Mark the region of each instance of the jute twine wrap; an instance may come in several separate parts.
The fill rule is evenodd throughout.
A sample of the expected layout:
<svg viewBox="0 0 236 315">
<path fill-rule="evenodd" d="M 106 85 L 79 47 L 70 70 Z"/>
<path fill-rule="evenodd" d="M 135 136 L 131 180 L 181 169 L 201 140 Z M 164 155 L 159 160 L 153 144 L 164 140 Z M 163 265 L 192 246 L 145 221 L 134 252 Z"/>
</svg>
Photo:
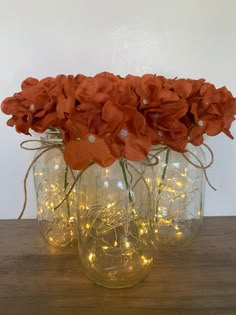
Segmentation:
<svg viewBox="0 0 236 315">
<path fill-rule="evenodd" d="M 28 194 L 27 187 L 27 181 L 31 170 L 34 165 L 42 155 L 49 151 L 53 149 L 59 149 L 63 154 L 63 149 L 64 145 L 61 143 L 53 143 L 45 140 L 25 140 L 20 145 L 22 149 L 27 150 L 34 151 L 41 150 L 39 154 L 33 159 L 28 168 L 25 174 L 24 181 L 24 201 L 23 206 L 18 219 L 21 219 L 24 213 L 27 203 L 27 198 Z M 208 178 L 206 171 L 214 162 L 214 155 L 212 151 L 207 144 L 201 144 L 206 148 L 210 154 L 210 162 L 205 166 L 202 161 L 192 152 L 190 150 L 186 150 L 184 153 L 180 153 L 186 161 L 195 167 L 202 170 L 204 174 L 206 181 L 210 187 L 214 190 L 216 190 L 216 188 L 212 186 Z M 167 151 L 170 148 L 166 146 L 162 146 L 157 148 L 153 148 L 147 156 L 146 160 L 140 162 L 147 166 L 156 166 L 159 162 L 158 155 L 163 152 Z M 91 163 L 89 166 L 79 172 L 77 176 L 73 176 L 73 182 L 62 200 L 53 210 L 57 210 L 68 198 L 70 194 L 75 186 L 77 182 L 83 174 L 90 166 L 95 163 Z M 197 161 L 195 163 L 186 156 L 187 153 Z M 40 142 L 40 146 L 32 147 L 26 145 L 28 144 L 32 145 L 37 143 L 38 145 Z M 72 170 L 70 169 L 72 174 L 73 174 Z"/>
</svg>

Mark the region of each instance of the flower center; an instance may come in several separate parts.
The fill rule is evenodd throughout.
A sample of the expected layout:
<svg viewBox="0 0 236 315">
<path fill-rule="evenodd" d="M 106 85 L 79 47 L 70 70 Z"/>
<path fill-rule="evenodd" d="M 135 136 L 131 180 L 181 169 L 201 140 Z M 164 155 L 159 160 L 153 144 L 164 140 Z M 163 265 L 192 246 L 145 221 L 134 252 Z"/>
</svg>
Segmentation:
<svg viewBox="0 0 236 315">
<path fill-rule="evenodd" d="M 201 120 L 199 120 L 198 124 L 201 128 L 202 127 L 204 126 L 204 122 Z"/>
<path fill-rule="evenodd" d="M 91 143 L 94 143 L 96 141 L 96 137 L 94 135 L 90 134 L 88 137 L 88 141 Z"/>
<path fill-rule="evenodd" d="M 35 109 L 35 105 L 33 104 L 31 104 L 29 108 L 30 111 L 34 111 Z"/>
<path fill-rule="evenodd" d="M 122 137 L 126 137 L 128 134 L 128 130 L 126 129 L 121 129 L 120 134 Z"/>
</svg>

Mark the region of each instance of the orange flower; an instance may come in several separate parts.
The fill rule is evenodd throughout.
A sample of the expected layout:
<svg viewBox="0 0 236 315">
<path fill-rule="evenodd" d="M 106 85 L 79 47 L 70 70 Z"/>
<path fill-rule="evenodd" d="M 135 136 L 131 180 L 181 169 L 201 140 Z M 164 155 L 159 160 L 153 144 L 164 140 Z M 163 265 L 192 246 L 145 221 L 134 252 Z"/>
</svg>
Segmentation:
<svg viewBox="0 0 236 315">
<path fill-rule="evenodd" d="M 55 81 L 53 78 L 49 77 L 39 81 L 34 78 L 28 78 L 22 82 L 22 94 L 25 99 L 31 102 L 31 108 L 34 117 L 39 118 L 45 116 L 48 112 L 52 112 L 55 103 L 55 99 L 50 96 L 50 92 L 55 88 Z"/>
<path fill-rule="evenodd" d="M 234 138 L 230 132 L 229 130 L 231 127 L 232 122 L 235 120 L 236 110 L 236 100 L 235 98 L 231 98 L 227 107 L 224 112 L 224 128 L 223 132 L 229 137 L 232 139 L 234 139 Z"/>
<path fill-rule="evenodd" d="M 16 93 L 11 97 L 9 97 L 4 100 L 1 105 L 2 112 L 8 115 L 12 115 L 12 118 L 9 119 L 7 123 L 8 126 L 15 126 L 17 132 L 22 133 L 29 135 L 29 128 L 31 127 L 32 121 L 32 116 L 33 116 L 31 108 L 31 102 L 25 99 L 22 95 L 22 93 Z"/>
<path fill-rule="evenodd" d="M 73 169 L 80 170 L 86 168 L 89 164 L 93 162 L 98 164 L 103 167 L 107 167 L 111 165 L 116 159 L 112 154 L 108 146 L 104 140 L 93 134 L 89 134 L 86 139 L 82 140 L 74 140 L 67 143 L 65 147 L 64 156 L 65 162 Z"/>
<path fill-rule="evenodd" d="M 76 91 L 76 96 L 80 103 L 98 103 L 102 105 L 103 104 L 110 98 L 110 95 L 115 88 L 116 84 L 119 80 L 118 77 L 112 74 L 104 72 L 94 77 L 95 78 L 89 77 L 85 78 L 79 85 Z"/>
<path fill-rule="evenodd" d="M 188 130 L 186 126 L 179 120 L 184 117 L 188 110 L 188 103 L 183 99 L 176 102 L 159 104 L 154 107 L 144 110 L 144 115 L 146 118 L 149 128 L 149 134 L 153 144 L 157 144 L 161 143 L 167 145 L 171 148 L 175 150 L 180 152 L 184 152 L 187 144 Z"/>
<path fill-rule="evenodd" d="M 87 103 L 100 104 L 100 106 L 105 105 L 106 101 L 110 100 L 121 105 L 137 106 L 137 94 L 133 91 L 132 87 L 126 79 L 120 77 L 106 72 L 104 72 L 99 74 L 94 77 L 89 77 L 84 80 L 78 87 L 76 92 L 76 96 L 78 100 L 82 103 Z"/>
<path fill-rule="evenodd" d="M 137 111 L 135 107 L 129 106 L 121 106 L 112 102 L 108 102 L 104 105 L 102 113 L 102 117 L 109 125 L 113 127 L 113 132 L 105 134 L 105 138 L 114 156 L 118 157 L 125 157 L 130 160 L 135 161 L 143 160 L 147 155 L 150 149 L 151 145 L 151 141 L 146 132 L 147 131 L 147 127 L 145 119 L 142 114 Z"/>
<path fill-rule="evenodd" d="M 69 141 L 73 139 L 81 138 L 83 139 L 90 133 L 95 134 L 99 136 L 103 136 L 105 132 L 112 130 L 112 127 L 107 124 L 102 118 L 102 109 L 99 104 L 87 103 L 82 103 L 76 107 L 76 111 L 70 115 L 69 115 L 67 120 L 65 121 L 63 129 L 65 130 L 66 134 L 66 139 Z"/>
<path fill-rule="evenodd" d="M 128 76 L 127 78 L 135 91 L 135 92 L 139 97 L 139 109 L 144 110 L 153 106 L 156 106 L 157 104 L 175 101 L 179 101 L 179 98 L 175 92 L 164 87 L 165 81 L 166 79 L 161 76 L 150 75 L 148 74 L 141 77 Z"/>
<path fill-rule="evenodd" d="M 66 119 L 64 118 L 68 115 L 66 114 L 71 114 L 76 111 L 76 107 L 79 103 L 77 99 L 76 98 L 75 94 L 77 87 L 77 83 L 74 77 L 75 76 L 70 75 L 68 76 L 60 75 L 55 78 L 56 85 L 55 90 L 51 91 L 56 100 L 56 109 L 57 115 L 59 119 Z"/>
<path fill-rule="evenodd" d="M 184 98 L 187 99 L 192 98 L 198 95 L 201 88 L 205 81 L 204 79 L 195 80 L 189 79 L 169 79 L 165 81 L 164 87 L 170 90 L 173 90 L 180 98 Z"/>
<path fill-rule="evenodd" d="M 210 136 L 214 136 L 222 132 L 232 138 L 232 136 L 229 129 L 236 113 L 236 103 L 231 94 L 225 87 L 218 89 L 216 89 L 213 84 L 205 83 L 200 90 L 200 94 L 202 97 L 200 102 L 191 104 L 191 108 L 190 112 L 193 114 L 195 126 L 194 124 L 189 133 L 190 142 L 195 145 L 199 145 L 203 143 L 204 140 L 203 135 L 205 133 Z"/>
<path fill-rule="evenodd" d="M 150 128 L 148 133 L 151 139 L 152 143 L 152 145 L 162 144 L 167 146 L 176 151 L 181 152 L 185 152 L 187 143 L 188 141 L 188 130 L 184 124 L 177 120 L 171 121 L 166 120 L 162 125 L 158 126 L 158 130 L 155 130 Z"/>
<path fill-rule="evenodd" d="M 211 84 L 202 79 L 197 80 L 185 79 L 167 79 L 162 76 L 147 74 L 141 77 L 129 75 L 124 78 L 107 72 L 103 72 L 93 77 L 87 77 L 83 75 L 60 75 L 55 78 L 50 77 L 40 80 L 33 78 L 28 78 L 21 84 L 22 91 L 4 100 L 1 106 L 4 113 L 12 116 L 6 123 L 10 126 L 15 126 L 17 132 L 28 134 L 30 129 L 40 133 L 51 127 L 59 128 L 66 147 L 65 152 L 65 158 L 69 165 L 77 169 L 82 169 L 94 161 L 102 166 L 110 165 L 116 158 L 125 157 L 131 160 L 138 161 L 144 159 L 147 155 L 151 146 L 161 143 L 179 152 L 184 152 L 188 141 L 195 145 L 203 144 L 203 134 L 214 136 L 223 131 L 228 137 L 233 138 L 229 130 L 236 114 L 236 100 L 228 90 L 224 87 L 217 89 Z"/>
<path fill-rule="evenodd" d="M 137 107 L 139 103 L 138 98 L 139 100 L 138 96 L 129 81 L 125 78 L 119 78 L 119 79 L 116 84 L 115 88 L 110 95 L 111 95 L 111 101 L 117 104 L 124 105 L 124 106 L 127 105 L 135 107 Z"/>
</svg>

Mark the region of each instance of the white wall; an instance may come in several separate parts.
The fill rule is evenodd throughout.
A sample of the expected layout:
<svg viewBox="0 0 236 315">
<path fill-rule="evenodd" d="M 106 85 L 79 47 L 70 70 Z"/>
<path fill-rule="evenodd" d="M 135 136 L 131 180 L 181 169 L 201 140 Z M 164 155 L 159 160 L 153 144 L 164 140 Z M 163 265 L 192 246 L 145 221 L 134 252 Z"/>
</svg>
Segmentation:
<svg viewBox="0 0 236 315">
<path fill-rule="evenodd" d="M 219 87 L 225 84 L 236 96 L 236 17 L 236 0 L 230 0 L 90 0 L 0 0 L 0 96 L 1 100 L 19 90 L 21 81 L 28 76 L 34 76 L 40 78 L 61 73 L 74 73 L 95 74 L 104 70 L 123 75 L 128 73 L 141 74 L 148 72 L 160 74 L 169 77 L 205 78 Z M 32 158 L 31 152 L 20 150 L 19 144 L 26 136 L 16 134 L 13 128 L 6 127 L 5 122 L 8 117 L 0 113 L 0 141 L 1 147 L 0 180 L 0 195 L 1 201 L 0 218 L 16 218 L 23 202 L 23 178 L 27 167 Z M 222 135 L 208 141 L 215 154 L 215 162 L 208 173 L 211 181 L 218 189 L 217 193 L 207 188 L 205 211 L 207 215 L 236 215 L 235 197 L 236 177 L 236 140 L 232 141 Z M 36 217 L 36 211 L 32 179 L 29 183 L 29 198 L 25 217 Z M 236 129 L 234 125 L 233 132 L 236 137 Z"/>
</svg>

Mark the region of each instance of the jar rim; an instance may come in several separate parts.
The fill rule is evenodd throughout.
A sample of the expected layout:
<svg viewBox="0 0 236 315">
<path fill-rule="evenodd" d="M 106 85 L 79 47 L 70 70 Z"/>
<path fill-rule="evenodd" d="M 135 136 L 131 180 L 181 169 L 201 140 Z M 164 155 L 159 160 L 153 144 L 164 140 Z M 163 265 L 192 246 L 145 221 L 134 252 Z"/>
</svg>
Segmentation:
<svg viewBox="0 0 236 315">
<path fill-rule="evenodd" d="M 52 129 L 48 129 L 43 133 L 41 134 L 40 138 L 42 141 L 57 142 L 63 142 L 61 135 L 59 130 L 55 128 L 50 128 Z"/>
</svg>

